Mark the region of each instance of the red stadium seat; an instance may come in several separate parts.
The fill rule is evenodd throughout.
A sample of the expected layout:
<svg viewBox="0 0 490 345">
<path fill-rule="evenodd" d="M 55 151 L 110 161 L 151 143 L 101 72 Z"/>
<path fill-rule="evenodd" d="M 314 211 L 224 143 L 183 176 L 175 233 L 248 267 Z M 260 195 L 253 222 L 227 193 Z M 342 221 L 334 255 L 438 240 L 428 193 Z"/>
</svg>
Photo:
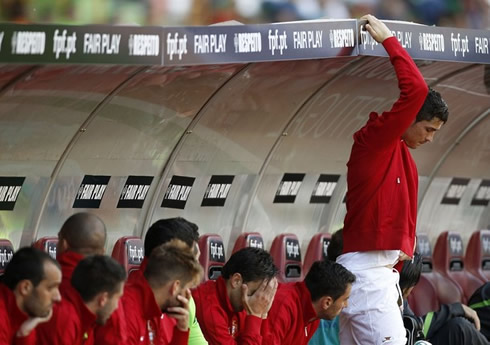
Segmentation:
<svg viewBox="0 0 490 345">
<path fill-rule="evenodd" d="M 483 282 L 464 269 L 464 259 L 463 252 L 464 248 L 462 238 L 458 233 L 446 231 L 440 234 L 437 240 L 434 250 L 434 270 L 447 278 L 456 284 L 460 289 L 463 297 L 462 302 L 465 304 L 477 288 L 481 286 Z"/>
<path fill-rule="evenodd" d="M 50 255 L 53 259 L 56 259 L 57 251 L 58 237 L 42 237 L 35 242 L 33 243 L 33 247 L 37 248 L 44 251 Z"/>
<path fill-rule="evenodd" d="M 303 272 L 302 271 L 301 252 L 299 242 L 296 235 L 291 233 L 287 233 L 276 236 L 271 246 L 270 253 L 273 258 L 275 263 L 279 270 L 278 279 L 281 282 L 293 282 L 302 281 Z"/>
<path fill-rule="evenodd" d="M 11 242 L 7 239 L 0 239 L 0 275 L 3 274 L 8 263 L 11 259 L 14 253 L 13 246 Z"/>
<path fill-rule="evenodd" d="M 139 269 L 140 265 L 143 260 L 144 256 L 144 252 L 143 241 L 139 237 L 131 236 L 126 236 L 117 240 L 113 248 L 112 257 L 116 260 L 123 266 L 129 274 L 131 271 Z"/>
<path fill-rule="evenodd" d="M 215 280 L 221 275 L 222 269 L 226 261 L 224 245 L 221 236 L 217 234 L 203 234 L 199 239 L 199 247 L 201 254 L 199 260 L 204 270 L 204 274 L 203 281 L 211 280 Z"/>
<path fill-rule="evenodd" d="M 467 246 L 466 253 L 464 259 L 465 269 L 479 279 L 484 282 L 490 281 L 490 230 L 480 230 L 474 232 L 471 237 Z"/>
<path fill-rule="evenodd" d="M 237 239 L 235 243 L 234 247 L 232 251 L 232 254 L 239 250 L 247 247 L 251 247 L 264 249 L 264 244 L 263 239 L 260 233 L 256 232 L 249 232 L 247 233 L 242 233 Z"/>
<path fill-rule="evenodd" d="M 307 273 L 314 262 L 325 259 L 327 256 L 327 249 L 331 239 L 331 233 L 316 233 L 312 238 L 309 243 L 306 253 L 303 266 L 304 272 Z"/>
<path fill-rule="evenodd" d="M 463 298 L 463 293 L 457 284 L 433 269 L 433 263 L 432 252 L 429 238 L 426 234 L 420 233 L 417 236 L 417 247 L 416 251 L 422 255 L 422 259 L 423 265 L 422 269 L 421 286 L 414 289 L 410 302 L 413 309 L 418 311 L 426 310 L 435 306 L 456 302 L 462 302 Z M 423 287 L 429 285 L 424 281 L 430 283 L 435 290 L 437 299 L 427 304 L 427 296 L 420 296 L 424 294 Z M 430 287 L 428 293 L 430 296 Z M 419 296 L 421 300 L 419 303 Z"/>
<path fill-rule="evenodd" d="M 436 288 L 426 275 L 421 275 L 420 279 L 418 283 L 412 291 L 408 298 L 409 304 L 413 312 L 418 316 L 422 316 L 426 314 L 431 311 L 436 311 L 440 309 L 440 304 L 438 299 L 437 292 Z"/>
</svg>

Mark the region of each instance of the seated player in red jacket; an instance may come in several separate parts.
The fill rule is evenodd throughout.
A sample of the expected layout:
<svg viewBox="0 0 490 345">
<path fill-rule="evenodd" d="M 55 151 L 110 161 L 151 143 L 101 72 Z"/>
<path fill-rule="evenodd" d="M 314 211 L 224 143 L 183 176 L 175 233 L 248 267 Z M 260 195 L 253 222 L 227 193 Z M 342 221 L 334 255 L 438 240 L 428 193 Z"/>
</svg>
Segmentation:
<svg viewBox="0 0 490 345">
<path fill-rule="evenodd" d="M 233 254 L 223 268 L 221 277 L 214 281 L 208 281 L 202 284 L 192 293 L 196 304 L 196 315 L 206 339 L 210 345 L 262 344 L 262 335 L 266 333 L 266 319 L 278 285 L 276 277 L 277 270 L 269 253 L 261 249 L 255 248 L 245 248 Z"/>
<path fill-rule="evenodd" d="M 146 266 L 138 279 L 133 279 L 126 285 L 122 302 L 126 318 L 128 345 L 187 345 L 189 333 L 189 299 L 191 294 L 189 289 L 193 287 L 202 279 L 202 268 L 197 260 L 193 249 L 180 240 L 172 240 L 164 245 L 154 248 L 151 253 Z M 160 322 L 163 317 L 173 317 L 177 322 L 172 324 Z"/>
<path fill-rule="evenodd" d="M 0 345 L 27 344 L 36 345 L 36 326 L 41 323 L 47 321 L 52 315 L 53 304 L 61 300 L 58 288 L 61 281 L 61 273 L 58 263 L 47 254 L 37 249 L 25 247 L 18 250 L 14 255 L 6 268 L 0 288 Z"/>
<path fill-rule="evenodd" d="M 93 331 L 96 324 L 104 324 L 118 306 L 118 302 L 123 292 L 123 288 L 126 277 L 126 272 L 120 264 L 110 257 L 99 255 L 94 255 L 81 260 L 73 272 L 70 286 L 65 287 L 63 299 L 59 305 L 55 306 L 51 320 L 38 328 L 38 344 L 53 345 L 90 345 L 94 343 Z"/>
<path fill-rule="evenodd" d="M 271 345 L 306 345 L 317 329 L 321 319 L 332 320 L 347 306 L 352 284 L 357 280 L 355 276 L 341 265 L 328 260 L 316 261 L 311 267 L 303 282 L 284 284 L 280 285 L 268 316 L 268 334 L 264 339 L 264 344 Z"/>
<path fill-rule="evenodd" d="M 63 296 L 65 287 L 71 286 L 71 280 L 72 274 L 76 266 L 85 256 L 94 254 L 103 255 L 105 251 L 106 233 L 105 225 L 101 219 L 93 213 L 81 212 L 70 216 L 63 224 L 58 234 L 57 255 L 57 259 L 61 266 L 62 272 L 62 283 L 60 287 L 60 291 Z"/>
<path fill-rule="evenodd" d="M 152 224 L 145 235 L 144 246 L 144 258 L 138 270 L 134 270 L 129 273 L 127 284 L 131 284 L 140 280 L 144 279 L 143 273 L 146 268 L 148 261 L 153 249 L 172 240 L 177 239 L 186 243 L 190 248 L 194 248 L 197 260 L 199 256 L 199 248 L 197 243 L 199 238 L 198 228 L 196 224 L 192 223 L 181 217 L 175 218 L 161 219 Z M 124 312 L 119 312 L 119 308 L 117 312 L 113 313 L 106 324 L 95 329 L 95 345 L 126 345 L 126 322 Z M 191 297 L 189 300 L 189 344 L 207 344 L 195 316 L 195 304 Z M 168 317 L 161 318 L 161 327 L 164 329 L 173 329 L 176 323 L 175 319 Z M 169 332 L 167 342 L 171 341 L 172 332 Z"/>
</svg>

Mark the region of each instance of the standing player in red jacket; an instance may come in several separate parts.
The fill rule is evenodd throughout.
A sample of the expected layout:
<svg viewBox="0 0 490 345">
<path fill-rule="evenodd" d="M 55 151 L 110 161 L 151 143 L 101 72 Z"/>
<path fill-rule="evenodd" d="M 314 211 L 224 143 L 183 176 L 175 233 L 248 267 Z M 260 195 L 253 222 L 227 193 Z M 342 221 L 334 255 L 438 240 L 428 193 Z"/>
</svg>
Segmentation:
<svg viewBox="0 0 490 345">
<path fill-rule="evenodd" d="M 61 281 L 61 273 L 58 263 L 47 254 L 35 248 L 21 248 L 16 252 L 7 266 L 0 287 L 0 345 L 37 345 L 35 327 L 41 323 L 47 321 L 52 315 L 53 304 L 61 300 L 58 288 Z"/>
<path fill-rule="evenodd" d="M 447 106 L 438 93 L 428 88 L 420 72 L 408 54 L 401 46 L 386 25 L 371 15 L 362 18 L 367 20 L 366 29 L 377 42 L 382 43 L 388 54 L 396 72 L 400 94 L 392 109 L 381 114 L 371 113 L 367 124 L 354 134 L 354 142 L 348 164 L 347 181 L 347 212 L 344 223 L 344 242 L 343 254 L 336 260 L 356 275 L 357 279 L 352 288 L 349 305 L 340 316 L 340 344 L 391 344 L 402 345 L 406 344 L 405 333 L 398 303 L 399 295 L 397 287 L 399 275 L 393 268 L 398 262 L 412 257 L 415 241 L 418 181 L 417 169 L 408 148 L 414 149 L 425 143 L 432 141 L 434 135 L 447 120 L 448 114 Z"/>
</svg>

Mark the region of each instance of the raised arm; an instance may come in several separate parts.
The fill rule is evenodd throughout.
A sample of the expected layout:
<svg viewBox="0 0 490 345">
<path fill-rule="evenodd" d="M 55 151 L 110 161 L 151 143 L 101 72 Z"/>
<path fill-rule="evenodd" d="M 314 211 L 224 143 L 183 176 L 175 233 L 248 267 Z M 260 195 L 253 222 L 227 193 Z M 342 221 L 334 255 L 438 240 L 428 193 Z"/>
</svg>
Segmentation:
<svg viewBox="0 0 490 345">
<path fill-rule="evenodd" d="M 416 116 L 423 104 L 428 92 L 428 87 L 417 67 L 410 56 L 401 46 L 386 25 L 372 15 L 367 15 L 361 18 L 368 21 L 365 28 L 375 40 L 383 45 L 389 56 L 397 76 L 400 93 L 398 100 L 395 102 L 390 111 L 386 111 L 376 118 L 372 115 L 368 125 L 363 128 L 358 134 L 358 140 L 361 140 L 364 144 L 381 149 L 400 139 L 402 135 L 406 130 L 415 120 Z"/>
</svg>

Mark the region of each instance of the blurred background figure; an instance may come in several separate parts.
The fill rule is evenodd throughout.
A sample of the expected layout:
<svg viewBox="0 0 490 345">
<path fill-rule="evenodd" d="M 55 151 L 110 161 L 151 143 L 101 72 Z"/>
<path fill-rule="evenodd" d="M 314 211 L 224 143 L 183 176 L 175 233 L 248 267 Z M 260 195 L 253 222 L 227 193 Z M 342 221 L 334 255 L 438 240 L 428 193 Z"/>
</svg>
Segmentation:
<svg viewBox="0 0 490 345">
<path fill-rule="evenodd" d="M 247 24 L 319 19 L 324 18 L 332 19 L 357 18 L 366 13 L 370 13 L 382 19 L 413 21 L 421 24 L 484 29 L 490 27 L 490 0 L 0 0 L 0 20 L 21 23 L 35 22 L 44 23 L 88 24 L 119 24 L 169 26 L 174 25 L 209 25 L 215 23 L 234 20 Z"/>
</svg>

